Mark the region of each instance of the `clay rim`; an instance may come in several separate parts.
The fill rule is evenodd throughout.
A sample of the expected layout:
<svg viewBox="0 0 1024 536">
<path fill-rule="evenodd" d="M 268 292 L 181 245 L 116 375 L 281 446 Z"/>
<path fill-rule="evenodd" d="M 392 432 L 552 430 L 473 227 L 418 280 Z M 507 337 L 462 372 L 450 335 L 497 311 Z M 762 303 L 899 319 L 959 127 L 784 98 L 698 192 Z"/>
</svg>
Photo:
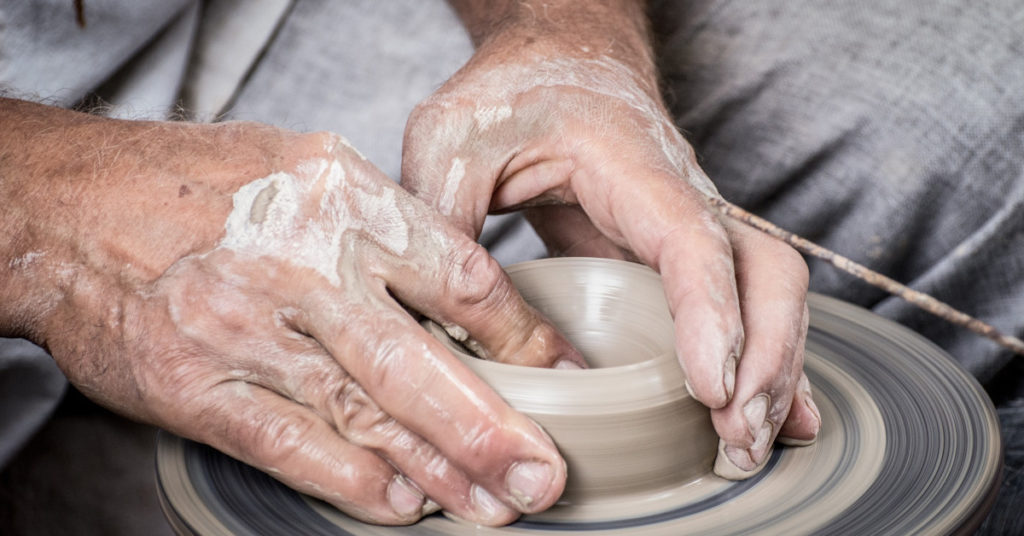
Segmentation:
<svg viewBox="0 0 1024 536">
<path fill-rule="evenodd" d="M 423 327 L 436 338 L 454 355 L 521 411 L 557 414 L 572 413 L 601 414 L 614 407 L 616 412 L 635 411 L 691 398 L 684 385 L 685 376 L 674 352 L 662 352 L 642 361 L 628 364 L 578 370 L 549 369 L 508 364 L 485 360 L 470 354 L 436 322 L 427 319 L 422 322 Z M 648 267 L 633 263 L 594 258 L 555 258 L 523 262 L 507 267 L 506 271 L 515 283 L 522 276 L 542 272 L 548 275 L 558 271 L 575 274 L 583 268 L 604 278 L 651 286 L 661 290 L 660 276 Z M 539 391 L 545 392 L 544 401 L 530 394 Z M 665 313 L 671 319 L 666 306 Z"/>
</svg>

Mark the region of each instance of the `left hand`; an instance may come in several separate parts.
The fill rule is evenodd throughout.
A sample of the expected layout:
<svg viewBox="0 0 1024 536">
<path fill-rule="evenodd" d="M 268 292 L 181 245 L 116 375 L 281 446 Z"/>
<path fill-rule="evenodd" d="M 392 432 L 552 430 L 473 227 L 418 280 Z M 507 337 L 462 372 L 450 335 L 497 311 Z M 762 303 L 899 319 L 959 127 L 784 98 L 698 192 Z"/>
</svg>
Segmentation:
<svg viewBox="0 0 1024 536">
<path fill-rule="evenodd" d="M 517 26 L 513 21 L 486 36 L 472 60 L 433 95 L 416 108 L 408 121 L 403 158 L 403 186 L 429 203 L 469 236 L 478 237 L 486 214 L 522 208 L 554 254 L 636 259 L 661 272 L 676 328 L 676 347 L 693 396 L 711 408 L 714 426 L 722 439 L 716 472 L 731 479 L 749 476 L 763 464 L 777 435 L 803 443 L 815 438 L 821 422 L 802 369 L 807 322 L 807 268 L 799 254 L 784 244 L 722 217 L 706 202 L 718 192 L 696 162 L 694 151 L 678 132 L 661 101 L 646 45 L 599 48 L 570 30 L 550 33 L 529 24 Z"/>
</svg>

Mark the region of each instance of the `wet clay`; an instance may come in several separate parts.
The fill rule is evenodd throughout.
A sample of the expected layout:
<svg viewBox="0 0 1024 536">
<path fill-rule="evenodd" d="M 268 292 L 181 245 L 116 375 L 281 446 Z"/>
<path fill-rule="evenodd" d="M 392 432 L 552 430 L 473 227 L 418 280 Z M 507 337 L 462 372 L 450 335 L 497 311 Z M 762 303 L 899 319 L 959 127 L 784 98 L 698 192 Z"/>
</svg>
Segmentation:
<svg viewBox="0 0 1024 536">
<path fill-rule="evenodd" d="M 778 448 L 763 472 L 745 482 L 731 482 L 713 475 L 710 466 L 717 445 L 712 430 L 679 382 L 681 373 L 660 357 L 672 349 L 672 324 L 663 324 L 664 297 L 647 286 L 658 277 L 642 266 L 597 259 L 552 259 L 509 268 L 510 273 L 526 299 L 547 314 L 587 355 L 594 369 L 581 371 L 526 368 L 487 362 L 460 351 L 459 356 L 517 408 L 534 418 L 551 433 L 569 463 L 569 486 L 561 504 L 504 528 L 482 528 L 436 515 L 404 528 L 361 524 L 322 502 L 300 496 L 259 472 L 194 443 L 164 433 L 157 452 L 159 487 L 172 523 L 182 534 L 292 534 L 297 532 L 370 536 L 518 534 L 607 536 L 634 535 L 828 534 L 835 535 L 972 534 L 986 514 L 1002 465 L 998 421 L 988 396 L 953 360 L 918 335 L 857 307 L 812 294 L 807 298 L 811 313 L 805 366 L 824 423 L 816 443 L 802 448 Z M 455 343 L 439 325 L 429 329 L 454 348 Z M 614 335 L 618 329 L 629 330 L 631 339 Z"/>
<path fill-rule="evenodd" d="M 568 482 L 556 508 L 581 507 L 627 496 L 638 497 L 684 486 L 710 475 L 718 443 L 707 408 L 689 396 L 674 349 L 673 323 L 659 276 L 648 268 L 630 263 L 583 259 L 557 260 L 518 264 L 507 271 L 526 301 L 547 316 L 585 356 L 591 368 L 583 370 L 557 370 L 517 366 L 483 360 L 471 355 L 450 336 L 451 330 L 427 321 L 424 326 L 515 408 L 537 421 L 553 438 L 568 465 Z"/>
</svg>

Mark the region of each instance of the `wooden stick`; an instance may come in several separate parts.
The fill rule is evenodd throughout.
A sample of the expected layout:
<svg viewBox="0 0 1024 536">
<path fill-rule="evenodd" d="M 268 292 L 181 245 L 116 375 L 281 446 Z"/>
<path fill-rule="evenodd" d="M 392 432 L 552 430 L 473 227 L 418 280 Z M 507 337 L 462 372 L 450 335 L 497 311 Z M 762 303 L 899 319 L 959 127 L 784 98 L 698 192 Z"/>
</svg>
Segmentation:
<svg viewBox="0 0 1024 536">
<path fill-rule="evenodd" d="M 992 326 L 924 293 L 912 289 L 892 279 L 801 237 L 720 198 L 708 198 L 711 204 L 725 216 L 748 225 L 771 236 L 784 241 L 802 253 L 816 257 L 855 277 L 901 298 L 930 313 L 987 338 L 1020 355 L 1024 355 L 1024 341 L 1012 336 L 1002 333 Z"/>
</svg>

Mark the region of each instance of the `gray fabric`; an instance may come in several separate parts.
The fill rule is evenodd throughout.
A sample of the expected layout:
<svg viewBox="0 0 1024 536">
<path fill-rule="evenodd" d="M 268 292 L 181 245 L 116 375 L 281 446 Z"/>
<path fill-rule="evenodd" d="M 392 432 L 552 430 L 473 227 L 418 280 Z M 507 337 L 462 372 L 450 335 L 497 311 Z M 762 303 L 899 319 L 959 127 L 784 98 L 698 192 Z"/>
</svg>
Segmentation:
<svg viewBox="0 0 1024 536">
<path fill-rule="evenodd" d="M 329 130 L 345 135 L 356 148 L 394 180 L 400 179 L 402 138 L 407 117 L 415 105 L 438 87 L 472 55 L 472 44 L 457 18 L 444 1 L 398 0 L 379 2 L 372 0 L 329 1 L 325 0 L 303 0 L 296 3 L 226 116 L 230 119 L 250 119 L 304 131 Z M 502 265 L 542 257 L 547 249 L 520 215 L 489 217 L 480 240 Z"/>
<path fill-rule="evenodd" d="M 0 534 L 15 536 L 85 535 L 108 536 L 169 536 L 173 533 L 160 508 L 154 464 L 154 454 L 157 436 L 155 428 L 130 421 L 94 405 L 72 389 L 46 424 L 0 473 Z"/>
<path fill-rule="evenodd" d="M 0 467 L 4 466 L 7 462 L 49 417 L 66 388 L 67 382 L 51 357 L 41 348 L 25 340 L 0 338 Z"/>
<path fill-rule="evenodd" d="M 981 535 L 1000 535 L 1015 536 L 1024 534 L 1024 514 L 1020 511 L 1024 502 L 1024 402 L 1018 401 L 998 409 L 998 413 L 1005 449 L 1005 462 L 1002 475 L 1002 486 L 990 514 L 986 519 L 978 532 Z"/>
<path fill-rule="evenodd" d="M 108 81 L 95 91 L 109 107 L 103 111 L 109 117 L 132 119 L 164 120 L 174 116 L 182 77 L 189 63 L 192 42 L 199 22 L 200 4 L 197 0 L 192 0 L 191 4 L 177 15 L 125 65 Z"/>
<path fill-rule="evenodd" d="M 661 2 L 655 7 L 654 23 L 661 37 L 662 67 L 675 116 L 694 144 L 703 165 L 725 197 L 785 227 L 1020 336 L 1024 332 L 1024 220 L 1019 213 L 1024 196 L 1024 4 L 1014 0 L 963 2 L 868 0 L 857 2 L 825 1 L 750 2 L 705 0 L 694 2 Z M 812 289 L 858 303 L 909 326 L 946 348 L 984 383 L 993 380 L 1010 356 L 991 343 L 932 317 L 812 259 Z"/>
<path fill-rule="evenodd" d="M 74 3 L 67 0 L 20 0 L 0 2 L 0 89 L 11 90 L 18 96 L 46 101 L 61 106 L 73 105 L 108 80 L 130 59 L 146 45 L 193 0 L 172 0 L 127 2 L 119 0 L 91 0 L 84 2 L 85 27 L 77 25 Z"/>
<path fill-rule="evenodd" d="M 280 23 L 291 8 L 292 0 L 218 0 L 203 4 L 200 25 L 196 35 L 188 71 L 183 82 L 181 97 L 182 106 L 192 120 L 213 121 L 233 98 L 240 84 L 271 40 Z"/>
<path fill-rule="evenodd" d="M 61 0 L 36 0 L 29 2 L 0 2 L 0 93 L 65 106 L 75 105 L 101 86 L 112 105 L 108 110 L 111 114 L 138 117 L 164 118 L 174 103 L 197 13 L 198 0 L 185 0 L 123 3 L 111 0 L 95 0 L 85 3 L 85 27 L 77 25 L 73 3 Z M 17 339 L 0 339 L 0 468 L 4 465 L 44 423 L 64 393 L 67 382 L 48 354 L 28 341 Z"/>
<path fill-rule="evenodd" d="M 653 2 L 653 22 L 659 36 L 660 62 L 672 111 L 724 196 L 780 225 L 962 309 L 1016 336 L 1024 335 L 1024 55 L 1024 5 L 1015 0 L 993 0 L 973 2 L 901 0 L 753 2 L 704 0 L 693 2 Z M 1024 517 L 1020 507 L 1024 485 L 1024 413 L 1022 361 L 987 340 L 947 324 L 815 260 L 810 260 L 811 289 L 855 302 L 915 329 L 946 349 L 982 381 L 999 404 L 1005 451 L 1004 481 L 992 513 L 980 534 L 1021 534 Z"/>
</svg>

